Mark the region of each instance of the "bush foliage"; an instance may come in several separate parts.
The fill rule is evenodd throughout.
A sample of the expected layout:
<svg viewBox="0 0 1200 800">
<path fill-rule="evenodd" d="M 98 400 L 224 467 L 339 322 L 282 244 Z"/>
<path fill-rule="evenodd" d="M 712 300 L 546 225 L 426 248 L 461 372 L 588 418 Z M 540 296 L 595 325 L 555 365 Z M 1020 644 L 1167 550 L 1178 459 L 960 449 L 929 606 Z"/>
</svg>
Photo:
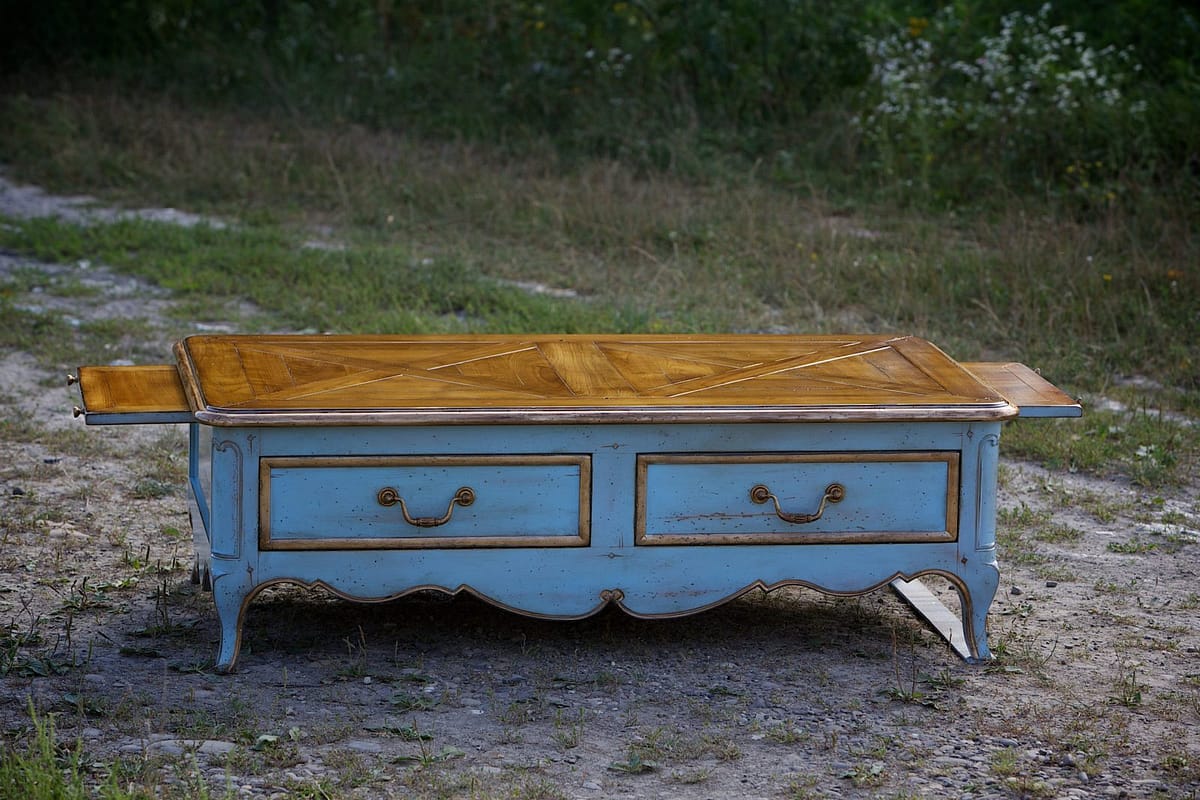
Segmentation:
<svg viewBox="0 0 1200 800">
<path fill-rule="evenodd" d="M 945 3 L 911 0 L 697 0 L 640 0 L 609 3 L 446 0 L 265 0 L 233 4 L 212 0 L 116 0 L 106 3 L 48 0 L 15 8 L 0 38 L 0 64 L 24 80 L 103 74 L 195 102 L 230 102 L 419 133 L 464 135 L 504 142 L 552 141 L 562 152 L 620 157 L 656 168 L 688 168 L 718 151 L 764 161 L 787 179 L 818 167 L 921 198 L 958 202 L 996 188 L 1060 195 L 1089 206 L 1133 199 L 1145 185 L 1168 186 L 1193 204 L 1200 192 L 1200 15 L 1185 0 L 1064 0 L 1051 4 L 973 0 Z"/>
</svg>

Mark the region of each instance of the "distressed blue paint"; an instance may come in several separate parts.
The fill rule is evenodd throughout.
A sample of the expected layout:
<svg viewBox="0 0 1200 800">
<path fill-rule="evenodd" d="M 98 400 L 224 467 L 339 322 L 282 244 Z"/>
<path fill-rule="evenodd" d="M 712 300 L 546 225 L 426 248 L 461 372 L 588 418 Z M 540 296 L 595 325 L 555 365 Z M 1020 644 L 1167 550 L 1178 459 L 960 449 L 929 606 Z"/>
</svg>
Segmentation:
<svg viewBox="0 0 1200 800">
<path fill-rule="evenodd" d="M 224 670 L 234 665 L 244 604 L 262 585 L 281 580 L 325 585 L 355 600 L 379 600 L 421 587 L 471 591 L 516 611 L 550 617 L 572 618 L 594 613 L 612 597 L 631 614 L 675 615 L 705 608 L 758 584 L 805 583 L 835 593 L 860 594 L 899 578 L 938 572 L 950 578 L 963 595 L 970 650 L 979 659 L 989 658 L 984 622 L 998 583 L 994 541 L 995 477 L 999 423 L 803 423 L 805 424 L 386 427 L 218 428 L 212 438 L 208 529 L 212 542 L 211 570 L 221 637 L 216 663 Z M 259 549 L 259 460 L 290 457 L 514 456 L 588 453 L 591 457 L 591 541 L 587 547 L 512 547 L 285 551 Z M 961 455 L 956 542 L 651 546 L 634 544 L 638 454 L 676 453 L 754 454 L 877 453 L 950 450 Z M 512 466 L 273 470 L 270 525 L 294 537 L 376 536 L 400 510 L 371 508 L 382 484 L 413 492 L 411 514 L 441 516 L 455 489 L 470 484 L 480 492 L 476 506 L 455 509 L 453 521 L 436 533 L 459 536 L 557 532 L 577 519 L 579 469 L 570 465 L 530 467 L 527 473 L 506 473 Z M 844 482 L 848 499 L 826 511 L 823 530 L 853 526 L 854 530 L 939 529 L 946 527 L 946 462 L 721 465 L 711 471 L 655 464 L 650 471 L 648 507 L 652 526 L 689 526 L 673 509 L 695 507 L 719 520 L 721 503 L 737 501 L 733 514 L 756 513 L 755 526 L 786 530 L 770 511 L 741 500 L 752 483 L 766 483 L 791 510 L 810 512 L 827 482 Z M 487 522 L 481 513 L 494 485 L 518 487 L 491 512 L 507 518 Z"/>
<path fill-rule="evenodd" d="M 271 466 L 268 476 L 270 491 L 269 517 L 271 540 L 420 538 L 432 535 L 444 537 L 520 537 L 577 535 L 580 527 L 580 468 L 576 465 L 526 465 L 336 466 L 324 461 L 319 465 Z M 471 506 L 456 506 L 449 521 L 435 529 L 415 527 L 405 522 L 399 504 L 385 508 L 376 500 L 380 488 L 393 487 L 405 501 L 410 517 L 441 517 L 458 487 L 470 487 L 476 495 Z"/>
<path fill-rule="evenodd" d="M 798 463 L 651 464 L 647 470 L 647 534 L 695 535 L 866 532 L 890 533 L 947 531 L 947 462 L 877 462 L 855 463 L 821 461 Z M 815 513 L 828 484 L 835 481 L 852 488 L 839 503 L 828 503 L 821 518 L 802 527 L 780 520 L 772 503 L 754 504 L 748 490 L 757 484 L 766 485 L 777 497 L 785 513 Z"/>
</svg>

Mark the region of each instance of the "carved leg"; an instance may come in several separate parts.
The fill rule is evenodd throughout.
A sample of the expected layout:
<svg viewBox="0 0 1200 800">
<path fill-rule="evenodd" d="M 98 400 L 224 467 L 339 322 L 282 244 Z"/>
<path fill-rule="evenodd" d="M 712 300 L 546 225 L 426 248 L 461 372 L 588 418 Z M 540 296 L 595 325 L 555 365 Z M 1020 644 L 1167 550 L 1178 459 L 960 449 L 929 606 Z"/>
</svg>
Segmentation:
<svg viewBox="0 0 1200 800">
<path fill-rule="evenodd" d="M 999 571 L 994 562 L 985 564 L 968 576 L 964 585 L 957 587 L 963 610 L 963 621 L 972 657 L 967 659 L 971 663 L 979 663 L 991 660 L 992 656 L 987 641 L 986 619 L 999 585 Z"/>
<path fill-rule="evenodd" d="M 240 638 L 245 607 L 252 591 L 240 583 L 231 575 L 214 575 L 212 577 L 212 590 L 220 631 L 220 641 L 215 661 L 215 666 L 218 672 L 225 673 L 233 672 L 240 647 Z"/>
</svg>

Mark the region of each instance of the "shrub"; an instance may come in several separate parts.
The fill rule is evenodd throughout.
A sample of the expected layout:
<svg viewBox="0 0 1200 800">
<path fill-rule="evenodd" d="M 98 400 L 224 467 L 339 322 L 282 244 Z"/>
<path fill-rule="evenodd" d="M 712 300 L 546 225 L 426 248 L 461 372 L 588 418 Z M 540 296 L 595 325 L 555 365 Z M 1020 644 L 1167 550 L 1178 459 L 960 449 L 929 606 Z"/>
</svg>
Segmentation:
<svg viewBox="0 0 1200 800">
<path fill-rule="evenodd" d="M 1077 193 L 1087 202 L 1116 200 L 1114 179 L 1133 157 L 1147 107 L 1133 80 L 1141 70 L 1131 51 L 1110 45 L 1095 49 L 1083 33 L 1052 22 L 1049 3 L 1035 13 L 1004 14 L 997 33 L 964 42 L 961 22 L 951 6 L 930 18 L 911 18 L 904 29 L 882 38 L 867 38 L 864 47 L 872 65 L 860 121 L 866 141 L 874 147 L 877 168 L 885 175 L 940 194 L 961 195 L 984 188 L 982 181 L 1000 179 L 1017 188 L 1048 188 Z"/>
</svg>

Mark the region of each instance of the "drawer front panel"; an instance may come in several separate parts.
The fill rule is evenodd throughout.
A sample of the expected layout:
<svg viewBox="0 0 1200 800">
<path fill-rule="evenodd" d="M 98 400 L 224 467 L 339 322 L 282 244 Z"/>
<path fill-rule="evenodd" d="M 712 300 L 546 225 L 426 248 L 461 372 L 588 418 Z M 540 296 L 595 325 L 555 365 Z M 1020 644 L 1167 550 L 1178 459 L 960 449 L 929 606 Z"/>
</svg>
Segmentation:
<svg viewBox="0 0 1200 800">
<path fill-rule="evenodd" d="M 590 539 L 591 459 L 586 455 L 535 455 L 527 456 L 299 457 L 260 458 L 259 541 L 261 550 L 319 550 L 490 547 L 555 547 L 588 546 Z"/>
<path fill-rule="evenodd" d="M 774 454 L 641 454 L 638 459 L 635 543 L 645 545 L 947 542 L 958 539 L 959 452 L 955 451 L 925 452 L 782 453 Z"/>
</svg>

